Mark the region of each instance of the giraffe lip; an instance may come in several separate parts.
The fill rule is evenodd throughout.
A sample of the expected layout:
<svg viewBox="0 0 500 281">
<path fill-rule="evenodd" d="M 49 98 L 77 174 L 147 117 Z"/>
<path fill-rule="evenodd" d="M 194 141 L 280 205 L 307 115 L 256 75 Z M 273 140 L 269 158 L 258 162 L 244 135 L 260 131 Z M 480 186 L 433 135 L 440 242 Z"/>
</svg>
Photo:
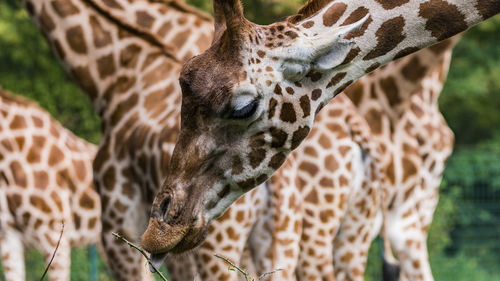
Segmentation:
<svg viewBox="0 0 500 281">
<path fill-rule="evenodd" d="M 161 267 L 168 254 L 166 251 L 165 253 L 161 253 L 151 254 L 150 257 L 151 262 L 154 266 L 154 267 L 150 264 L 149 263 L 149 268 L 152 274 L 156 273 L 156 271 L 154 268 L 155 266 L 158 270 Z"/>
</svg>

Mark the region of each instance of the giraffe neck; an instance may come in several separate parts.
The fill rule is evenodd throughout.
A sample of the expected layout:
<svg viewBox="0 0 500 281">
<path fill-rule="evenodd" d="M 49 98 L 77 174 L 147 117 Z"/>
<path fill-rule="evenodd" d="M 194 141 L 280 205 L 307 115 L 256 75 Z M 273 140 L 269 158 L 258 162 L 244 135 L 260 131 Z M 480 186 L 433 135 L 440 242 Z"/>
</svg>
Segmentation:
<svg viewBox="0 0 500 281">
<path fill-rule="evenodd" d="M 438 71 L 440 84 L 444 84 L 450 62 L 451 50 L 462 36 L 456 36 L 413 54 L 400 59 L 365 76 L 344 91 L 363 114 L 366 114 L 371 108 L 375 107 L 380 108 L 383 114 L 396 122 L 408 109 L 410 103 L 413 96 L 421 91 L 423 80 L 434 72 Z M 431 100 L 426 100 L 426 105 L 431 106 L 437 106 L 438 99 L 440 91 L 436 91 Z"/>
<path fill-rule="evenodd" d="M 87 0 L 92 5 L 120 24 L 125 25 L 140 35 L 139 37 L 144 37 L 161 45 L 175 55 L 177 60 L 184 61 L 190 58 L 194 55 L 201 53 L 209 47 L 213 31 L 213 25 L 211 16 L 179 0 L 170 0 L 161 2 L 116 0 L 112 3 L 107 1 L 99 0 Z"/>
<path fill-rule="evenodd" d="M 52 49 L 67 71 L 89 97 L 103 119 L 111 118 L 112 113 L 107 111 L 128 96 L 132 96 L 136 92 L 142 93 L 141 89 L 159 80 L 152 74 L 144 79 L 149 81 L 137 81 L 136 74 L 147 70 L 149 66 L 161 57 L 169 69 L 178 69 L 180 61 L 202 50 L 208 42 L 204 39 L 210 35 L 212 29 L 211 24 L 207 17 L 174 1 L 169 3 L 150 3 L 146 1 L 136 1 L 132 4 L 119 0 L 108 1 L 94 0 L 44 0 L 38 1 L 26 0 L 22 2 L 47 39 Z M 195 23 L 199 26 L 199 30 L 193 31 L 187 27 Z M 170 39 L 172 44 L 166 44 Z"/>
<path fill-rule="evenodd" d="M 371 0 L 357 0 L 349 1 L 342 0 L 329 2 L 326 6 L 324 1 L 311 1 L 295 16 L 288 19 L 301 26 L 299 31 L 311 36 L 325 32 L 331 28 L 338 27 L 358 21 L 365 16 L 370 15 L 358 31 L 349 33 L 342 40 L 349 40 L 354 43 L 349 53 L 341 65 L 325 73 L 310 73 L 311 79 L 307 82 L 319 89 L 323 89 L 322 95 L 316 102 L 316 106 L 320 108 L 326 104 L 335 96 L 341 92 L 354 81 L 368 73 L 394 60 L 451 37 L 488 18 L 500 12 L 500 0 L 471 1 L 467 0 L 452 0 L 448 1 L 438 0 L 393 1 Z"/>
</svg>

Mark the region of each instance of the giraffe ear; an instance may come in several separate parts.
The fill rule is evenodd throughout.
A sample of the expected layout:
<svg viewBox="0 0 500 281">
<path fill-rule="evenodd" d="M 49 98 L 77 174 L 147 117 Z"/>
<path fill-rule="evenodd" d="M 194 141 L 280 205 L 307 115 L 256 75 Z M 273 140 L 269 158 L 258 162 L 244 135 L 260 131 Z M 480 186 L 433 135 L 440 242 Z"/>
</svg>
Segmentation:
<svg viewBox="0 0 500 281">
<path fill-rule="evenodd" d="M 297 41 L 292 44 L 284 50 L 280 51 L 286 55 L 281 55 L 283 62 L 282 69 L 285 78 L 293 81 L 297 81 L 301 79 L 311 70 L 323 72 L 329 71 L 341 64 L 345 59 L 355 43 L 352 41 L 344 40 L 343 37 L 349 33 L 358 30 L 368 18 L 368 14 L 364 18 L 352 24 L 340 27 L 330 29 L 317 35 L 310 37 L 299 37 Z"/>
</svg>

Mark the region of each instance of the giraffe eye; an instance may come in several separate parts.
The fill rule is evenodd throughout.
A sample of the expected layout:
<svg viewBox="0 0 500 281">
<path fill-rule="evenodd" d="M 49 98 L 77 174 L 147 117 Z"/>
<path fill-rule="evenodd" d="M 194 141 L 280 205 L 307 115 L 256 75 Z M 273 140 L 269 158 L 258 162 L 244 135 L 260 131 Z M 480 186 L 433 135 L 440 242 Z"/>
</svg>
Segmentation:
<svg viewBox="0 0 500 281">
<path fill-rule="evenodd" d="M 239 107 L 238 106 L 234 108 L 229 117 L 229 118 L 233 119 L 237 119 L 241 120 L 242 119 L 246 119 L 254 115 L 257 110 L 259 104 L 259 100 L 258 99 L 254 99 L 247 104 Z"/>
</svg>

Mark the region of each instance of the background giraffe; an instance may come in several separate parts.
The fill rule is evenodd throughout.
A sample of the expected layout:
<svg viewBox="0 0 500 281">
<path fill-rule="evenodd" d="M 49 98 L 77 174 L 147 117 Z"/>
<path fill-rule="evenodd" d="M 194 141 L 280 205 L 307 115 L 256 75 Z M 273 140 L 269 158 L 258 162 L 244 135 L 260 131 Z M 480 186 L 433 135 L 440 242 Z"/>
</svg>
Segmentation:
<svg viewBox="0 0 500 281">
<path fill-rule="evenodd" d="M 63 127 L 35 103 L 13 95 L 0 88 L 0 248 L 6 280 L 19 281 L 25 280 L 23 250 L 24 246 L 38 248 L 49 262 L 60 236 L 62 226 L 64 222 L 64 232 L 56 255 L 49 271 L 51 280 L 70 280 L 70 248 L 98 243 L 101 230 L 101 207 L 99 197 L 93 186 L 91 164 L 97 148 L 79 138 Z"/>
<path fill-rule="evenodd" d="M 68 72 L 88 95 L 102 119 L 103 127 L 103 137 L 94 164 L 94 177 L 101 197 L 103 209 L 103 228 L 102 241 L 114 276 L 119 280 L 147 280 L 151 277 L 139 254 L 114 238 L 111 233 L 116 231 L 135 243 L 145 228 L 152 198 L 163 178 L 168 165 L 172 148 L 177 135 L 180 98 L 180 91 L 177 81 L 180 66 L 172 48 L 163 45 L 158 36 L 149 36 L 144 29 L 134 29 L 126 22 L 121 22 L 101 7 L 125 8 L 115 1 L 53 1 L 23 1 L 24 6 L 47 38 L 51 47 Z M 154 14 L 157 9 L 161 15 L 169 14 L 162 23 L 165 36 L 187 36 L 186 42 L 208 43 L 198 38 L 207 38 L 213 28 L 210 21 L 193 12 L 180 8 L 175 2 L 150 4 L 143 7 L 135 5 L 138 9 L 132 17 L 140 27 L 144 25 L 144 18 L 150 23 L 157 21 L 147 16 Z M 181 52 L 198 52 L 198 47 L 190 44 Z M 187 29 L 188 24 L 199 20 L 199 29 Z M 206 26 L 207 36 L 202 32 Z"/>
<path fill-rule="evenodd" d="M 454 137 L 441 114 L 438 107 L 438 98 L 443 86 L 450 63 L 452 48 L 460 38 L 456 37 L 421 51 L 414 55 L 403 58 L 376 72 L 360 79 L 356 84 L 346 90 L 347 95 L 351 98 L 370 125 L 374 138 L 379 144 L 383 152 L 383 166 L 385 171 L 384 186 L 384 206 L 387 210 L 385 225 L 388 237 L 400 261 L 402 268 L 401 274 L 402 280 L 433 280 L 428 259 L 426 244 L 427 233 L 438 199 L 438 189 L 447 159 L 452 153 Z M 390 254 L 390 247 L 386 248 L 386 254 Z"/>
</svg>

